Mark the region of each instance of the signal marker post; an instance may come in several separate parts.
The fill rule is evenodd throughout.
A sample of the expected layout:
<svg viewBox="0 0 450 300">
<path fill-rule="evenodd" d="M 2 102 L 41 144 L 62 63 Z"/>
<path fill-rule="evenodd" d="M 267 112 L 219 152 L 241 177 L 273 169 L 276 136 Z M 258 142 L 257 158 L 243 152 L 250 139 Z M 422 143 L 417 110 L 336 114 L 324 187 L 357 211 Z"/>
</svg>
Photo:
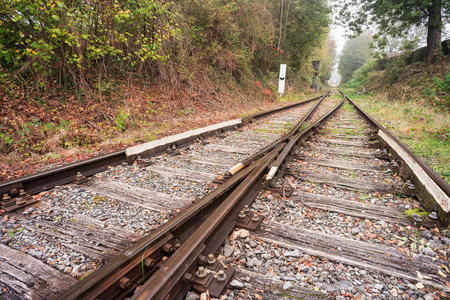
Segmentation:
<svg viewBox="0 0 450 300">
<path fill-rule="evenodd" d="M 315 83 L 320 70 L 320 61 L 314 61 L 312 62 L 313 66 L 315 73 L 314 71 L 313 82 L 313 88 L 317 94 L 319 86 L 320 85 Z"/>
<path fill-rule="evenodd" d="M 285 86 L 286 72 L 286 64 L 280 64 L 280 71 L 279 80 L 278 93 L 283 95 Z"/>
</svg>

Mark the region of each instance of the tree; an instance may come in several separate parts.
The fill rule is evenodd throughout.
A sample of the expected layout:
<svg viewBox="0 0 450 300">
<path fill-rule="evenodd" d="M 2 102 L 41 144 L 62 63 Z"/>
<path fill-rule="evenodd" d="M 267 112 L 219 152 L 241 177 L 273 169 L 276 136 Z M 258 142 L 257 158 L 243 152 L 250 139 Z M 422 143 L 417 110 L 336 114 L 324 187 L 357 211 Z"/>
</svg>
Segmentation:
<svg viewBox="0 0 450 300">
<path fill-rule="evenodd" d="M 348 40 L 345 45 L 340 56 L 339 64 L 338 68 L 340 73 L 342 77 L 342 82 L 344 83 L 350 79 L 355 71 L 365 64 L 368 59 L 372 56 L 372 52 L 370 46 L 372 40 L 372 36 L 370 32 L 365 32 L 355 38 Z"/>
<path fill-rule="evenodd" d="M 318 60 L 321 62 L 319 75 L 318 76 L 321 82 L 326 83 L 331 77 L 335 58 L 337 53 L 336 48 L 335 42 L 333 39 L 329 38 L 327 42 L 317 51 L 316 55 L 313 56 L 313 60 Z"/>
<path fill-rule="evenodd" d="M 289 0 L 283 5 L 275 6 L 275 17 L 278 22 L 280 30 L 277 43 L 281 61 L 288 62 L 290 67 L 296 70 L 300 70 L 306 66 L 309 68 L 310 62 L 312 57 L 319 48 L 326 43 L 328 37 L 330 20 L 329 14 L 331 12 L 325 0 L 313 0 L 307 1 Z M 280 14 L 280 11 L 285 12 Z"/>
<path fill-rule="evenodd" d="M 383 0 L 335 0 L 340 7 L 340 13 L 341 19 L 347 23 L 349 28 L 354 32 L 361 33 L 364 25 L 369 26 L 372 24 L 377 24 L 380 35 L 398 37 L 406 35 L 412 26 L 426 25 L 427 29 L 427 59 L 432 58 L 434 54 L 440 52 L 443 23 L 443 18 L 449 17 L 450 11 L 450 1 L 444 0 L 393 0 L 389 1 Z"/>
</svg>

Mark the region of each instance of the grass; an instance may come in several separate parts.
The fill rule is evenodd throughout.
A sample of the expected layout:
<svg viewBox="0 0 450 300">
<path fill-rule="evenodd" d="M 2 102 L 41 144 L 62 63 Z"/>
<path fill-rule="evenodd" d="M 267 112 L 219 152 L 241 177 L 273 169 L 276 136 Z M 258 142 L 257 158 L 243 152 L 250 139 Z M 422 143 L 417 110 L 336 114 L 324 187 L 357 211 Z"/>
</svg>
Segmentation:
<svg viewBox="0 0 450 300">
<path fill-rule="evenodd" d="M 405 144 L 421 159 L 450 184 L 450 115 L 446 112 L 426 103 L 423 99 L 419 100 L 390 101 L 380 95 L 365 95 L 349 94 L 350 99 L 354 100 L 357 104 L 381 124 L 389 130 Z"/>
<path fill-rule="evenodd" d="M 252 129 L 255 130 L 253 131 L 264 133 L 271 133 L 275 134 L 280 133 L 284 133 L 288 130 L 284 129 L 269 129 L 261 128 Z"/>
<path fill-rule="evenodd" d="M 430 213 L 420 208 L 414 208 L 416 209 L 412 209 L 404 211 L 405 215 L 407 216 L 411 216 L 412 214 L 416 214 L 420 216 L 428 216 L 429 214 Z"/>
</svg>

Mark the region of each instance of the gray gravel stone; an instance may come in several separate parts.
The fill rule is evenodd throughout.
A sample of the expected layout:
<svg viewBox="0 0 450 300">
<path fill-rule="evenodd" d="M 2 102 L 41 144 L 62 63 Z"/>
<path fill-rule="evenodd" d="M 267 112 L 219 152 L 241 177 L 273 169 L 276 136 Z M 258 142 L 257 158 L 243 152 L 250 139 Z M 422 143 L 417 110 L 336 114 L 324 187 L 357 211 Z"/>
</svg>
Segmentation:
<svg viewBox="0 0 450 300">
<path fill-rule="evenodd" d="M 237 289 L 243 288 L 244 286 L 244 284 L 237 280 L 233 279 L 229 284 L 230 288 Z"/>
<path fill-rule="evenodd" d="M 434 300 L 433 294 L 434 295 L 433 293 L 427 293 L 429 294 L 425 294 L 423 297 L 424 300 Z"/>
<path fill-rule="evenodd" d="M 337 286 L 338 286 L 345 289 L 347 288 L 351 288 L 352 286 L 353 285 L 349 282 L 347 281 L 342 281 L 338 283 Z"/>
<path fill-rule="evenodd" d="M 443 237 L 440 239 L 443 244 L 447 246 L 450 245 L 450 238 L 444 237 Z"/>
<path fill-rule="evenodd" d="M 428 240 L 430 240 L 432 237 L 432 235 L 430 231 L 429 230 L 424 230 L 426 231 L 422 231 L 420 234 L 420 236 Z"/>
<path fill-rule="evenodd" d="M 198 300 L 200 299 L 199 295 L 196 295 L 198 294 L 192 292 L 188 292 L 188 294 L 186 296 L 185 300 Z"/>
<path fill-rule="evenodd" d="M 429 256 L 433 256 L 433 257 L 437 255 L 436 252 L 434 252 L 431 248 L 425 247 L 423 247 L 421 251 L 424 254 Z"/>
<path fill-rule="evenodd" d="M 356 227 L 352 229 L 351 233 L 353 234 L 357 234 L 362 230 Z"/>
<path fill-rule="evenodd" d="M 252 268 L 255 264 L 252 258 L 247 258 L 246 265 L 247 267 Z"/>
<path fill-rule="evenodd" d="M 287 257 L 300 257 L 300 254 L 298 249 L 293 250 L 295 251 L 286 251 L 284 255 Z"/>
<path fill-rule="evenodd" d="M 293 287 L 293 284 L 290 282 L 288 281 L 284 283 L 283 288 L 285 290 L 289 289 Z"/>
<path fill-rule="evenodd" d="M 234 248 L 230 245 L 226 244 L 224 247 L 223 252 L 224 250 L 224 256 L 228 257 L 232 255 L 234 251 Z"/>
</svg>

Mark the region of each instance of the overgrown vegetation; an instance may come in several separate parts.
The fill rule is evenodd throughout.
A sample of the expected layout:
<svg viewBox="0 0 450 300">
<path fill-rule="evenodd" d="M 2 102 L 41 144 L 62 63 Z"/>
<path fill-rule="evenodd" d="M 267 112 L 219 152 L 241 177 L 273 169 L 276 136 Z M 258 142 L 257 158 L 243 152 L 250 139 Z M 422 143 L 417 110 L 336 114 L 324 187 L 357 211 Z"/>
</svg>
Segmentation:
<svg viewBox="0 0 450 300">
<path fill-rule="evenodd" d="M 347 40 L 340 56 L 338 68 L 340 73 L 342 77 L 342 83 L 346 83 L 351 78 L 355 71 L 363 66 L 372 56 L 373 50 L 369 47 L 372 40 L 372 36 L 371 32 L 364 32 L 364 33 L 354 38 Z"/>
<path fill-rule="evenodd" d="M 355 72 L 345 86 L 351 92 L 356 93 L 366 92 L 367 95 L 350 94 L 351 98 L 356 100 L 365 110 L 398 136 L 411 150 L 429 165 L 448 182 L 450 181 L 450 57 L 437 57 L 433 63 L 421 61 L 410 63 L 411 57 L 422 50 L 415 51 L 405 48 L 404 54 L 385 61 L 370 61 Z"/>
<path fill-rule="evenodd" d="M 330 11 L 324 0 L 305 1 L 289 0 L 278 1 L 270 0 L 236 0 L 232 1 L 212 0 L 199 1 L 187 0 L 172 2 L 155 0 L 97 1 L 51 0 L 47 1 L 15 0 L 5 0 L 0 9 L 0 65 L 2 69 L 2 83 L 13 96 L 35 96 L 34 92 L 48 93 L 75 92 L 80 100 L 97 98 L 114 86 L 117 75 L 142 77 L 149 80 L 156 77 L 174 83 L 190 81 L 207 69 L 210 77 L 231 75 L 238 82 L 255 74 L 264 79 L 268 72 L 276 72 L 280 62 L 287 63 L 294 78 L 298 75 L 304 78 L 308 76 L 311 59 L 320 54 L 318 49 L 326 44 Z"/>
<path fill-rule="evenodd" d="M 184 0 L 173 2 L 160 0 L 88 1 L 66 0 L 33 1 L 29 0 L 4 0 L 0 6 L 0 151 L 12 161 L 36 154 L 45 154 L 58 148 L 85 147 L 99 144 L 130 130 L 146 130 L 129 142 L 155 139 L 164 129 L 184 126 L 164 123 L 172 117 L 191 118 L 202 112 L 224 109 L 224 102 L 229 106 L 255 101 L 275 101 L 279 66 L 280 62 L 288 65 L 287 93 L 302 93 L 308 90 L 313 74 L 311 60 L 322 60 L 321 80 L 326 81 L 330 76 L 331 63 L 335 54 L 333 42 L 328 40 L 330 10 L 325 0 L 302 1 L 294 0 L 231 0 Z"/>
<path fill-rule="evenodd" d="M 450 117 L 448 110 L 444 110 L 437 106 L 432 105 L 422 98 L 414 99 L 409 98 L 392 100 L 387 98 L 387 93 L 381 93 L 376 95 L 365 95 L 349 94 L 349 97 L 353 100 L 378 121 L 391 131 L 415 153 L 419 157 L 423 160 L 450 184 Z"/>
<path fill-rule="evenodd" d="M 374 60 L 369 60 L 368 62 L 354 72 L 350 80 L 347 81 L 344 85 L 344 87 L 350 88 L 355 87 L 360 87 L 364 86 L 366 82 L 370 79 L 373 69 L 374 64 Z"/>
<path fill-rule="evenodd" d="M 113 1 L 97 1 L 55 0 L 45 1 L 23 0 L 8 0 L 3 2 L 0 12 L 0 58 L 2 81 L 8 92 L 34 96 L 36 91 L 42 93 L 75 91 L 79 99 L 93 99 L 110 86 L 110 74 L 128 74 L 132 72 L 150 72 L 152 62 L 162 61 L 168 58 L 168 54 L 164 51 L 164 41 L 173 37 L 179 32 L 175 20 L 178 15 L 171 10 L 171 4 L 152 0 L 148 1 L 128 0 L 119 2 Z"/>
<path fill-rule="evenodd" d="M 407 36 L 413 27 L 426 25 L 427 31 L 427 58 L 430 59 L 435 55 L 440 53 L 442 32 L 445 23 L 450 14 L 450 2 L 443 0 L 424 1 L 418 0 L 395 0 L 389 1 L 367 0 L 333 0 L 339 9 L 339 17 L 348 28 L 359 35 L 365 27 L 366 28 L 376 25 L 377 33 L 375 36 L 375 42 L 380 50 L 384 50 L 387 43 L 387 39 L 391 37 L 397 38 Z"/>
</svg>

